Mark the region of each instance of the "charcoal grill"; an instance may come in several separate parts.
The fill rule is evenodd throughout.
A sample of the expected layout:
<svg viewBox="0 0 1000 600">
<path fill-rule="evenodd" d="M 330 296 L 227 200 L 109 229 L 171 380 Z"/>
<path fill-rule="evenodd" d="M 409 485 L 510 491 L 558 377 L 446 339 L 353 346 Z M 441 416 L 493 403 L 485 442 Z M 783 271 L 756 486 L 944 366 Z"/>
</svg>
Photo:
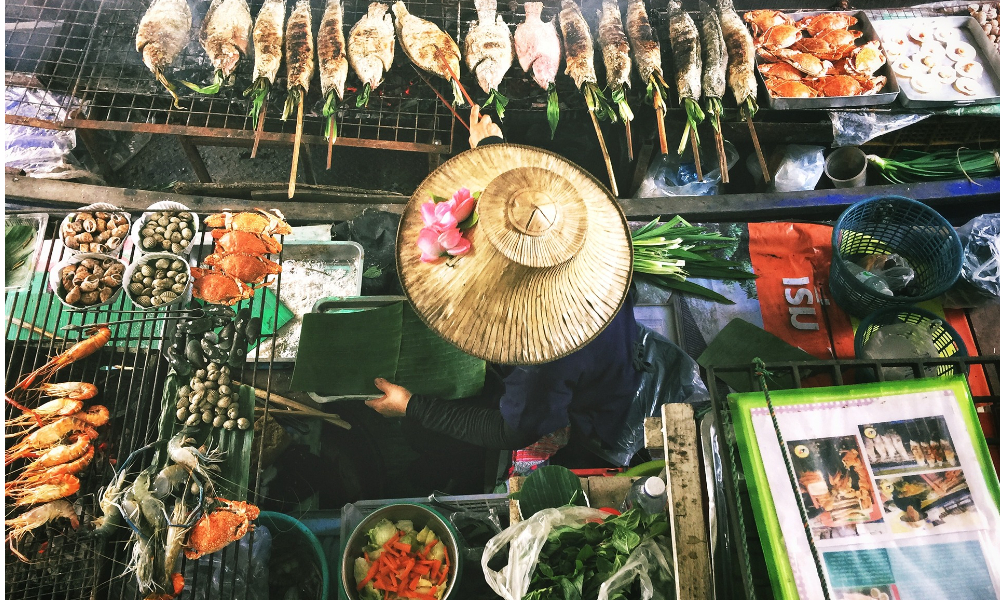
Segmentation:
<svg viewBox="0 0 1000 600">
<path fill-rule="evenodd" d="M 8 551 L 5 558 L 7 599 L 135 598 L 134 575 L 124 573 L 129 558 L 128 531 L 123 529 L 104 539 L 88 535 L 93 519 L 101 514 L 97 500 L 102 487 L 107 485 L 113 476 L 113 465 L 120 464 L 131 452 L 157 440 L 164 381 L 170 368 L 159 352 L 168 336 L 166 322 L 151 311 L 140 324 L 112 326 L 112 340 L 99 352 L 60 371 L 54 381 L 84 381 L 96 384 L 100 394 L 92 402 L 104 404 L 112 412 L 109 425 L 101 429 L 95 459 L 81 477 L 81 491 L 74 497 L 81 516 L 81 529 L 75 533 L 61 523 L 28 534 L 18 548 L 33 561 L 23 564 Z M 81 312 L 69 311 L 51 295 L 45 295 L 48 271 L 64 258 L 65 247 L 52 241 L 57 235 L 62 215 L 50 219 L 46 240 L 37 260 L 35 282 L 30 289 L 6 293 L 6 379 L 9 388 L 25 374 L 77 342 L 81 333 L 60 331 L 59 324 L 69 318 L 73 324 L 107 323 L 112 312 L 125 307 L 125 293 L 113 305 Z M 259 358 L 259 344 L 238 378 L 252 387 L 269 390 L 273 363 Z M 153 462 L 153 452 L 147 452 L 132 466 L 128 480 Z M 260 472 L 251 473 L 247 501 L 257 502 Z M 213 556 L 210 565 L 233 559 L 235 545 Z M 193 587 L 206 584 L 207 571 L 199 567 L 189 584 Z M 264 317 L 264 304 L 259 293 L 250 307 L 255 316 Z M 199 245 L 192 258 L 200 262 L 200 253 L 211 246 Z M 280 297 L 281 283 L 279 274 L 271 289 Z M 5 403 L 5 419 L 19 411 Z M 269 400 L 264 401 L 266 419 L 270 418 Z M 135 258 L 133 250 L 122 257 L 130 262 Z"/>
</svg>

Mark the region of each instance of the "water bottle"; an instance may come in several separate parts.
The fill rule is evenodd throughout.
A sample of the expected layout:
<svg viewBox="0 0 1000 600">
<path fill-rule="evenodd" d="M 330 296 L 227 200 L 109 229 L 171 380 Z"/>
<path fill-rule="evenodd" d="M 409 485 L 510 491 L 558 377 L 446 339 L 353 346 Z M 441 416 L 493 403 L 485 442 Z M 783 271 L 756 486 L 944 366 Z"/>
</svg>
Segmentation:
<svg viewBox="0 0 1000 600">
<path fill-rule="evenodd" d="M 664 512 L 667 501 L 666 486 L 663 479 L 654 476 L 641 478 L 633 483 L 622 505 L 622 513 L 632 508 L 638 508 L 648 514 L 658 514 Z"/>
<path fill-rule="evenodd" d="M 863 268 L 849 261 L 845 261 L 846 269 L 861 282 L 865 286 L 878 293 L 888 296 L 894 296 L 894 295 L 888 284 L 883 277 L 863 269 Z"/>
</svg>

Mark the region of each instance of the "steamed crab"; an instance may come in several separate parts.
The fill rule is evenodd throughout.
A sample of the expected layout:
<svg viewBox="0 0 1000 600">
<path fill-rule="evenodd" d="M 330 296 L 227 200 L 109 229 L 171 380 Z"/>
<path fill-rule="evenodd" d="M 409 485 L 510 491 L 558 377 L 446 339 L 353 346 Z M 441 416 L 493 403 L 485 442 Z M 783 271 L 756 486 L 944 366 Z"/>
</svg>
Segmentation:
<svg viewBox="0 0 1000 600">
<path fill-rule="evenodd" d="M 871 41 L 855 49 L 847 59 L 846 66 L 847 70 L 854 74 L 870 77 L 886 63 L 886 59 L 880 47 L 879 43 L 875 41 Z"/>
<path fill-rule="evenodd" d="M 223 304 L 231 306 L 242 300 L 251 298 L 254 294 L 254 287 L 248 285 L 233 276 L 217 271 L 192 267 L 191 272 L 194 279 L 193 286 L 193 293 L 194 297 L 210 303 Z"/>
<path fill-rule="evenodd" d="M 264 282 L 268 275 L 282 273 L 281 265 L 259 255 L 247 253 L 233 253 L 217 252 L 207 256 L 203 260 L 204 264 L 215 268 L 225 274 L 234 277 L 247 284 L 256 284 Z"/>
<path fill-rule="evenodd" d="M 823 31 L 814 37 L 801 39 L 790 47 L 794 50 L 811 54 L 822 60 L 837 60 L 845 57 L 855 50 L 854 42 L 863 32 L 841 29 Z"/>
<path fill-rule="evenodd" d="M 885 76 L 872 78 L 846 75 L 834 75 L 821 78 L 804 80 L 804 84 L 815 90 L 819 95 L 828 97 L 870 95 L 879 92 L 885 84 L 886 80 Z"/>
<path fill-rule="evenodd" d="M 776 79 L 765 79 L 765 86 L 773 97 L 794 98 L 814 98 L 819 95 L 815 90 L 799 81 Z"/>
<path fill-rule="evenodd" d="M 283 245 L 273 237 L 266 234 L 255 234 L 237 230 L 213 229 L 212 235 L 216 242 L 218 248 L 227 253 L 245 253 L 262 255 L 279 253 Z"/>
<path fill-rule="evenodd" d="M 798 42 L 802 39 L 802 33 L 800 29 L 793 25 L 776 25 L 766 30 L 760 37 L 756 38 L 755 43 L 758 47 L 763 47 L 769 50 L 789 47 Z"/>
<path fill-rule="evenodd" d="M 760 36 L 769 29 L 778 25 L 793 25 L 794 21 L 787 15 L 781 11 L 771 10 L 751 10 L 743 15 L 743 19 L 751 27 L 754 36 Z"/>
<path fill-rule="evenodd" d="M 789 64 L 784 62 L 776 62 L 772 63 L 765 63 L 758 66 L 759 70 L 766 79 L 773 79 L 797 81 L 802 80 L 804 76 L 801 71 Z"/>
<path fill-rule="evenodd" d="M 245 502 L 237 501 L 231 501 L 221 498 L 215 498 L 216 505 L 213 511 L 202 516 L 191 529 L 184 552 L 186 558 L 193 559 L 219 551 L 234 541 L 238 540 L 253 529 L 252 521 L 259 517 L 260 511 L 256 506 Z"/>
<path fill-rule="evenodd" d="M 813 77 L 821 77 L 825 75 L 830 67 L 831 63 L 820 59 L 814 55 L 797 51 L 786 49 L 776 49 L 769 54 L 777 60 L 786 62 L 806 75 Z"/>
<path fill-rule="evenodd" d="M 247 232 L 257 234 L 275 235 L 292 233 L 291 227 L 285 222 L 282 214 L 275 209 L 270 212 L 258 208 L 253 212 L 242 212 L 234 214 L 228 211 L 207 216 L 204 222 L 206 226 Z"/>
<path fill-rule="evenodd" d="M 798 26 L 806 29 L 811 35 L 815 36 L 821 32 L 828 30 L 839 29 L 847 29 L 854 25 L 858 22 L 857 18 L 843 13 L 832 12 L 803 18 L 798 22 Z"/>
</svg>

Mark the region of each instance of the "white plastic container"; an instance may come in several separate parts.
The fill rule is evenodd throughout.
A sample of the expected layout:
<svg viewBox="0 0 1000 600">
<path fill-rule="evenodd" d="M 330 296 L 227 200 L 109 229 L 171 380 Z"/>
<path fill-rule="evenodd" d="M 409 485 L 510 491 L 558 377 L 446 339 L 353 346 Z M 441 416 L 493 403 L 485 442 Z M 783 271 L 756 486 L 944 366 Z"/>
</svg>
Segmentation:
<svg viewBox="0 0 1000 600">
<path fill-rule="evenodd" d="M 121 258 L 99 253 L 78 253 L 58 263 L 49 273 L 49 284 L 52 291 L 63 305 L 69 310 L 80 311 L 97 308 L 113 304 L 120 296 L 124 287 L 125 275 L 123 274 L 122 284 L 112 294 L 107 301 L 85 306 L 66 303 L 65 297 L 69 290 L 64 289 L 61 284 L 60 271 L 65 267 L 71 265 L 77 265 L 88 258 L 100 261 L 111 260 L 123 266 L 126 274 L 128 270 L 128 264 Z"/>
<path fill-rule="evenodd" d="M 141 244 L 140 233 L 152 213 L 165 211 L 184 212 L 190 212 L 193 217 L 193 226 L 194 234 L 182 252 L 178 253 L 179 256 L 185 257 L 189 255 L 193 246 L 200 240 L 199 235 L 201 228 L 200 219 L 197 213 L 181 203 L 170 201 L 162 201 L 150 205 L 147 209 L 134 223 L 131 228 L 130 237 L 135 248 L 136 256 L 142 256 L 153 253 L 143 249 Z M 156 252 L 166 252 L 162 250 L 156 250 Z"/>
<path fill-rule="evenodd" d="M 58 232 L 58 239 L 66 248 L 66 252 L 71 255 L 76 255 L 86 252 L 79 249 L 74 249 L 67 246 L 64 241 L 65 237 L 63 233 L 65 229 L 68 225 L 76 220 L 76 216 L 81 212 L 105 212 L 119 214 L 125 217 L 127 226 L 131 228 L 131 218 L 130 214 L 114 205 L 107 203 L 96 203 L 79 208 L 76 212 L 70 213 L 64 218 L 60 225 Z M 128 230 L 127 230 L 115 248 L 107 248 L 105 252 L 99 253 L 115 257 L 120 256 L 128 236 Z"/>
</svg>

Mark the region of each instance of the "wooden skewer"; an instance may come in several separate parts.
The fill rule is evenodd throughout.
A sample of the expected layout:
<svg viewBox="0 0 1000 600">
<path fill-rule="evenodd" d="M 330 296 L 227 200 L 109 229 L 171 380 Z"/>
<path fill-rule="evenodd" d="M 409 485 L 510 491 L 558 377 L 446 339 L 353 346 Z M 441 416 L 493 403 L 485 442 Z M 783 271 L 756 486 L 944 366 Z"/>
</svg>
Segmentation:
<svg viewBox="0 0 1000 600">
<path fill-rule="evenodd" d="M 627 119 L 624 123 L 625 127 L 628 157 L 628 158 L 631 163 L 634 159 L 632 139 L 632 135 L 630 123 Z"/>
<path fill-rule="evenodd" d="M 763 153 L 751 118 L 746 119 L 751 136 L 761 168 L 764 182 L 769 183 L 771 179 L 769 173 Z"/>
<path fill-rule="evenodd" d="M 654 86 L 654 102 L 656 109 L 657 122 L 661 153 L 665 155 L 669 154 L 669 149 L 665 129 L 663 103 L 664 102 L 660 94 L 658 87 Z"/>
<path fill-rule="evenodd" d="M 721 130 L 713 128 L 716 144 L 717 153 L 719 162 L 721 179 L 722 183 L 729 183 L 727 158 L 725 153 L 724 140 Z"/>
<path fill-rule="evenodd" d="M 693 154 L 698 181 L 703 183 L 704 179 L 700 157 L 700 152 L 698 142 L 696 135 L 697 133 L 693 125 L 692 128 L 692 133 L 691 146 Z"/>
<path fill-rule="evenodd" d="M 323 412 L 304 404 L 292 400 L 271 392 L 270 395 L 264 390 L 237 381 L 233 381 L 233 385 L 246 385 L 252 389 L 256 398 L 269 401 L 289 409 L 288 416 L 311 416 L 324 418 L 346 429 L 351 429 L 351 425 L 342 419 L 337 414 L 327 413 Z M 285 414 L 284 410 L 283 412 L 274 411 L 278 414 Z"/>
<path fill-rule="evenodd" d="M 297 171 L 300 153 L 300 147 L 303 130 L 303 122 L 304 100 L 305 91 L 303 90 L 299 98 L 297 110 L 295 138 L 294 139 L 292 163 L 288 191 L 288 198 L 292 199 L 294 195 L 297 175 Z"/>
<path fill-rule="evenodd" d="M 462 118 L 453 107 L 451 103 L 433 86 L 428 78 L 414 65 L 414 69 L 427 85 L 450 111 L 461 124 L 469 131 L 469 126 Z"/>
<path fill-rule="evenodd" d="M 276 416 L 280 417 L 285 416 L 300 418 L 317 418 L 338 426 L 347 430 L 351 429 L 351 425 L 334 414 L 327 414 L 320 411 L 304 411 L 288 409 L 279 409 L 274 407 L 270 407 L 269 412 L 271 416 Z M 264 407 L 256 406 L 254 411 L 262 415 L 264 411 Z"/>
<path fill-rule="evenodd" d="M 608 173 L 612 191 L 615 197 L 617 198 L 619 194 L 615 177 L 613 170 L 611 161 L 596 114 L 592 111 L 588 111 L 591 117 L 602 152 Z"/>
<path fill-rule="evenodd" d="M 326 165 L 326 169 L 329 170 L 332 165 L 332 149 L 333 151 L 335 132 L 334 134 L 335 123 L 333 122 L 334 116 L 331 116 L 330 131 L 328 138 L 328 151 Z"/>
<path fill-rule="evenodd" d="M 25 322 L 15 317 L 10 317 L 12 322 L 22 329 L 26 329 L 41 336 L 51 339 L 61 339 L 50 332 L 31 324 Z"/>
<path fill-rule="evenodd" d="M 461 83 L 460 80 L 448 64 L 444 61 L 444 65 L 446 69 L 458 86 L 463 95 L 467 102 L 471 105 L 475 104 L 471 97 Z"/>
<path fill-rule="evenodd" d="M 251 154 L 251 159 L 256 157 L 260 141 L 260 137 L 263 130 L 263 126 L 267 107 L 266 99 L 261 107 L 261 110 L 258 119 L 257 126 L 255 130 L 254 141 Z"/>
</svg>

